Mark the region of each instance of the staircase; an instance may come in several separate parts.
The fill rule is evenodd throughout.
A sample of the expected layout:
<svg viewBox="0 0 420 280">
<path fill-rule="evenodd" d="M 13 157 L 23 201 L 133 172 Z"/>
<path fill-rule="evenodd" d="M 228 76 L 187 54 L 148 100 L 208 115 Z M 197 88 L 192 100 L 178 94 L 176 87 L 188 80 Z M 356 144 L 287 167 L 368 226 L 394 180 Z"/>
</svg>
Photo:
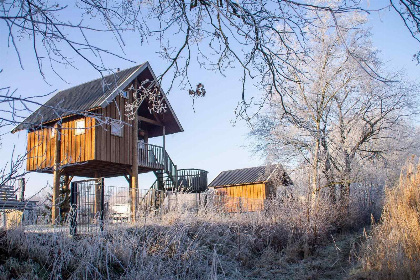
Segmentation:
<svg viewBox="0 0 420 280">
<path fill-rule="evenodd" d="M 207 171 L 199 169 L 178 169 L 166 151 L 162 147 L 150 144 L 142 144 L 139 148 L 139 166 L 154 168 L 153 171 L 157 179 L 152 185 L 146 195 L 141 199 L 141 203 L 147 201 L 147 204 L 157 209 L 161 206 L 166 196 L 166 192 L 193 193 L 204 192 L 207 188 Z"/>
</svg>

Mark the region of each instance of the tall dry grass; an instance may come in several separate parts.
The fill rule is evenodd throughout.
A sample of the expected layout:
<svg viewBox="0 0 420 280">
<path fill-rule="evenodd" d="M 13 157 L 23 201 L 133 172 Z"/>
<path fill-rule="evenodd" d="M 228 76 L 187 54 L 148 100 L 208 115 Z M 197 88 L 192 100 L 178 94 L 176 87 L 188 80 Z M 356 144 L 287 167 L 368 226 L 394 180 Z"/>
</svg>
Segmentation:
<svg viewBox="0 0 420 280">
<path fill-rule="evenodd" d="M 386 190 L 386 195 L 384 208 L 380 224 L 375 225 L 367 241 L 363 252 L 362 263 L 364 270 L 370 278 L 377 279 L 420 279 L 420 164 L 416 166 L 409 164 L 401 174 L 399 182 L 396 187 Z"/>
<path fill-rule="evenodd" d="M 248 278 L 305 279 L 319 278 L 319 273 L 331 272 L 330 267 L 338 265 L 336 259 L 326 262 L 317 260 L 316 247 L 325 244 L 334 244 L 330 234 L 335 234 L 339 207 L 335 207 L 327 200 L 319 200 L 316 211 L 311 209 L 306 201 L 292 198 L 267 201 L 264 211 L 244 213 L 227 213 L 215 208 L 202 206 L 196 211 L 189 211 L 181 208 L 167 213 L 145 215 L 134 225 L 106 225 L 103 233 L 84 235 L 73 238 L 66 232 L 30 231 L 22 225 L 7 231 L 0 238 L 0 248 L 7 255 L 12 256 L 21 263 L 11 260 L 0 268 L 0 278 L 18 278 L 24 275 L 33 275 L 33 279 L 46 277 L 50 279 L 240 279 Z M 307 260 L 312 257 L 317 262 L 315 269 Z M 300 263 L 307 265 L 309 269 L 301 269 Z M 334 257 L 335 253 L 328 256 Z"/>
</svg>

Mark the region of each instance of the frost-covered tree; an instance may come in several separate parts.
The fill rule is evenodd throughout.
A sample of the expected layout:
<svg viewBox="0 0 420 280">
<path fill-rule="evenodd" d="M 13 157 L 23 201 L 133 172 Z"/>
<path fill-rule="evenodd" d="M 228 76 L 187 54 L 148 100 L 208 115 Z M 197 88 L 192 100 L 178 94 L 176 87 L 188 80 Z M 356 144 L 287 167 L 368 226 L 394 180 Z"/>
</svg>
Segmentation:
<svg viewBox="0 0 420 280">
<path fill-rule="evenodd" d="M 406 152 L 413 144 L 408 134 L 410 130 L 406 119 L 413 113 L 412 104 L 416 88 L 403 81 L 399 74 L 383 75 L 383 80 L 379 80 L 370 73 L 382 73 L 382 65 L 370 41 L 369 32 L 364 28 L 365 19 L 358 12 L 335 17 L 325 14 L 316 21 L 317 29 L 307 29 L 309 50 L 305 53 L 293 55 L 287 67 L 288 74 L 295 79 L 283 81 L 276 90 L 282 91 L 273 96 L 265 114 L 256 120 L 252 134 L 259 139 L 259 149 L 263 149 L 272 159 L 291 163 L 295 165 L 304 164 L 310 167 L 309 178 L 312 201 L 315 202 L 321 191 L 328 194 L 335 202 L 337 186 L 340 191 L 340 200 L 344 206 L 348 205 L 350 184 L 359 180 L 353 166 L 361 166 L 369 160 L 384 160 L 396 152 Z M 405 141 L 393 141 L 403 136 Z"/>
</svg>

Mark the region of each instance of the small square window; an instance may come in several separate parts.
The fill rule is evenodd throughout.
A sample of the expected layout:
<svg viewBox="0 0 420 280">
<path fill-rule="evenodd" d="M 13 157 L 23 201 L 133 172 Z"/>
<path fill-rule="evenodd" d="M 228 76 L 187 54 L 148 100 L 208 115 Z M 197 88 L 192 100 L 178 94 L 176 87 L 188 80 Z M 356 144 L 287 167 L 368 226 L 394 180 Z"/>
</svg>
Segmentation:
<svg viewBox="0 0 420 280">
<path fill-rule="evenodd" d="M 120 96 L 126 99 L 128 99 L 128 92 L 126 91 L 121 90 L 120 92 Z"/>
<path fill-rule="evenodd" d="M 123 135 L 123 124 L 119 121 L 114 121 L 112 122 L 111 123 L 111 135 L 122 137 Z"/>
<path fill-rule="evenodd" d="M 80 135 L 85 133 L 85 120 L 83 119 L 81 120 L 77 120 L 75 123 L 75 135 Z"/>
</svg>

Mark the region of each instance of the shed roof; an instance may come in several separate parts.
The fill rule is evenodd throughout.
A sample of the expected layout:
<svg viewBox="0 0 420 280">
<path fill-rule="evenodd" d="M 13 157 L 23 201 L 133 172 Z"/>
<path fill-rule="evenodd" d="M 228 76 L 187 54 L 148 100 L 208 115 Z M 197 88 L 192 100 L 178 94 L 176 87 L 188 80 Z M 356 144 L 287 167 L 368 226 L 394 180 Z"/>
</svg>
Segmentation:
<svg viewBox="0 0 420 280">
<path fill-rule="evenodd" d="M 274 168 L 267 168 L 267 166 L 263 166 L 248 168 L 225 171 L 222 171 L 209 185 L 209 187 L 225 186 L 232 185 L 247 184 L 252 183 L 263 182 L 268 181 L 273 173 L 280 170 L 288 180 L 290 180 L 287 175 L 284 171 L 282 166 L 280 164 Z"/>
<path fill-rule="evenodd" d="M 59 119 L 65 117 L 89 111 L 96 108 L 105 107 L 113 100 L 120 90 L 125 88 L 141 73 L 147 68 L 155 80 L 156 78 L 148 62 L 100 78 L 60 91 L 34 112 L 16 127 L 12 131 L 13 133 L 25 129 L 32 129 L 39 126 Z M 183 131 L 182 127 L 167 99 L 165 94 L 161 91 L 163 96 L 171 114 L 172 119 L 178 128 L 171 133 Z"/>
</svg>

